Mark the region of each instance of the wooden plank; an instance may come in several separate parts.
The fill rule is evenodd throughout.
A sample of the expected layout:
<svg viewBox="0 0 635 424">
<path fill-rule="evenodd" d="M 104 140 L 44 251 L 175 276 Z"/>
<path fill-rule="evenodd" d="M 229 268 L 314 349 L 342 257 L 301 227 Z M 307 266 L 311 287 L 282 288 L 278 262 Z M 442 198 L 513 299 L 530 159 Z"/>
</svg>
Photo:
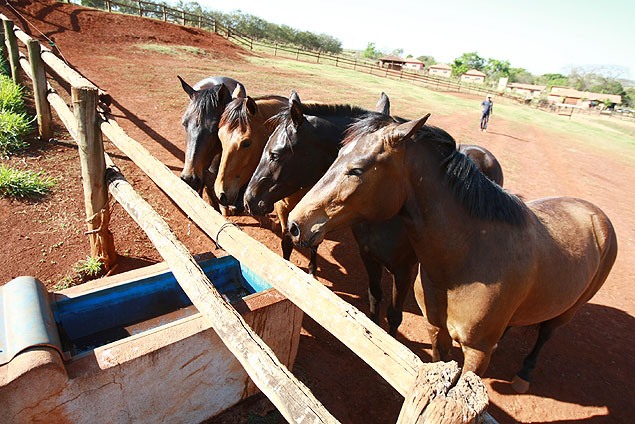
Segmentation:
<svg viewBox="0 0 635 424">
<path fill-rule="evenodd" d="M 47 92 L 47 83 L 45 69 L 40 54 L 40 43 L 36 40 L 28 40 L 27 45 L 28 52 L 31 69 L 31 78 L 33 82 L 33 88 L 39 133 L 41 138 L 46 141 L 53 137 L 52 122 L 50 106 L 46 98 Z"/>
<path fill-rule="evenodd" d="M 100 260 L 104 263 L 107 270 L 116 262 L 116 256 L 113 238 L 108 226 L 110 215 L 108 196 L 105 184 L 105 167 L 103 145 L 101 132 L 97 125 L 97 89 L 89 87 L 72 87 L 72 97 L 74 117 L 77 124 L 77 141 L 82 173 L 82 179 L 88 230 L 91 248 L 91 256 Z"/>
<path fill-rule="evenodd" d="M 258 274 L 336 337 L 341 340 L 403 395 L 407 393 L 415 379 L 422 362 L 415 354 L 385 332 L 361 312 L 334 294 L 318 281 L 247 235 L 227 221 L 162 163 L 155 158 L 142 146 L 126 134 L 113 119 L 106 118 L 101 125 L 102 131 L 113 143 L 139 166 L 211 238 L 219 242 L 225 250 Z"/>
<path fill-rule="evenodd" d="M 106 182 L 111 193 L 137 223 L 141 226 L 169 266 L 173 274 L 192 302 L 214 329 L 228 348 L 240 362 L 254 382 L 273 403 L 288 421 L 294 423 L 334 423 L 338 422 L 313 395 L 305 385 L 296 379 L 293 375 L 278 359 L 273 352 L 247 324 L 239 313 L 227 302 L 221 296 L 184 245 L 179 241 L 159 214 L 133 190 L 130 185 L 114 166 L 111 160 L 106 156 L 109 170 Z"/>
<path fill-rule="evenodd" d="M 14 29 L 14 24 L 12 20 L 7 19 L 3 19 L 3 24 L 8 54 L 12 77 L 13 81 L 17 83 L 19 82 L 19 52 L 17 44 L 16 35 Z"/>
</svg>

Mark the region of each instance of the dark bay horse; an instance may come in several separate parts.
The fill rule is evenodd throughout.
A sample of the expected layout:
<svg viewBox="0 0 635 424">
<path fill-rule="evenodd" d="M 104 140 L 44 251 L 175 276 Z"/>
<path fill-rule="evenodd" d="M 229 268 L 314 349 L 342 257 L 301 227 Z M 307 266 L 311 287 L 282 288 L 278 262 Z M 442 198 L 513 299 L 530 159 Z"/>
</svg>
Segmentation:
<svg viewBox="0 0 635 424">
<path fill-rule="evenodd" d="M 214 187 L 216 196 L 219 200 L 220 204 L 224 206 L 243 204 L 243 198 L 244 190 L 258 164 L 265 145 L 275 126 L 268 120 L 288 105 L 288 99 L 280 96 L 267 96 L 255 99 L 238 95 L 226 106 L 220 120 L 218 134 L 222 148 L 222 152 L 216 180 Z M 286 228 L 286 214 L 285 216 L 285 230 Z"/>
<path fill-rule="evenodd" d="M 511 385 L 519 392 L 526 391 L 541 348 L 558 327 L 570 321 L 578 309 L 596 293 L 607 278 L 617 254 L 617 239 L 611 222 L 599 208 L 586 201 L 569 197 L 553 197 L 534 200 L 526 204 L 490 181 L 462 154 L 457 152 L 454 140 L 443 130 L 423 125 L 428 117 L 399 124 L 377 114 L 359 122 L 351 129 L 346 146 L 325 175 L 307 194 L 290 214 L 290 231 L 296 243 L 307 246 L 318 244 L 329 230 L 361 221 L 382 221 L 398 213 L 403 217 L 409 239 L 421 264 L 414 295 L 428 321 L 434 360 L 446 360 L 453 339 L 460 344 L 464 357 L 463 372 L 472 371 L 482 375 L 488 367 L 492 351 L 508 326 L 539 325 L 538 340 Z"/>
<path fill-rule="evenodd" d="M 190 98 L 190 102 L 181 120 L 186 132 L 186 147 L 184 167 L 180 178 L 201 195 L 205 187 L 211 204 L 217 207 L 217 200 L 213 192 L 213 186 L 217 171 L 220 158 L 221 146 L 218 137 L 218 126 L 220 118 L 225 107 L 231 100 L 232 94 L 245 96 L 245 88 L 241 83 L 231 78 L 221 76 L 204 78 L 192 87 L 179 76 L 178 77 L 184 90 Z"/>
<path fill-rule="evenodd" d="M 303 105 L 294 92 L 289 100 L 290 106 L 275 118 L 280 123 L 270 138 L 245 195 L 246 208 L 254 213 L 266 213 L 280 196 L 295 192 L 303 193 L 320 178 L 336 157 L 348 126 L 370 112 L 365 110 L 343 105 Z M 359 223 L 353 227 L 353 234 L 358 245 L 361 258 L 369 276 L 369 298 L 371 319 L 379 322 L 379 305 L 382 298 L 381 280 L 384 266 L 393 276 L 393 297 L 388 309 L 389 333 L 394 336 L 402 320 L 402 305 L 415 277 L 417 258 L 409 242 L 401 219 L 396 217 L 385 222 L 377 223 Z M 483 163 L 500 165 L 492 155 L 483 155 L 484 151 L 476 146 L 466 146 L 466 149 L 477 153 L 479 165 Z M 390 107 L 388 97 L 383 93 L 375 109 L 389 116 Z M 290 256 L 292 244 L 290 234 L 284 234 L 282 251 Z M 315 254 L 313 249 L 310 270 L 315 272 Z M 300 195 L 297 201 L 286 206 L 291 208 L 299 201 Z"/>
</svg>

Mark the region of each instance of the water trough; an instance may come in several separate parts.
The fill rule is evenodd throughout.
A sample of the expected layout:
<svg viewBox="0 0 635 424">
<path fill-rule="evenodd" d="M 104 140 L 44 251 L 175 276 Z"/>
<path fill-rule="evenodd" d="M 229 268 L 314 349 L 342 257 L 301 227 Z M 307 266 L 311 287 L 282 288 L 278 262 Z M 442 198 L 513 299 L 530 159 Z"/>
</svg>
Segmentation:
<svg viewBox="0 0 635 424">
<path fill-rule="evenodd" d="M 248 375 L 191 303 L 166 265 L 162 263 L 51 294 L 47 293 L 42 283 L 31 277 L 18 277 L 0 289 L 0 392 L 0 403 L 6 409 L 4 418 L 11 422 L 139 422 L 201 422 L 258 391 Z M 201 260 L 199 264 L 214 285 L 239 312 L 254 331 L 271 347 L 281 362 L 289 368 L 293 367 L 299 340 L 302 311 L 249 269 L 230 256 Z"/>
</svg>

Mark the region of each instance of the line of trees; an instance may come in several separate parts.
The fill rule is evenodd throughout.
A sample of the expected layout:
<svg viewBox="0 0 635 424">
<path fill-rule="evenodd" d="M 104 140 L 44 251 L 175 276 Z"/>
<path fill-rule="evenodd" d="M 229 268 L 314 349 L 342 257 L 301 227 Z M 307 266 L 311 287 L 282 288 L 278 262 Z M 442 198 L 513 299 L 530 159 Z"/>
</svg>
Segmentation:
<svg viewBox="0 0 635 424">
<path fill-rule="evenodd" d="M 276 43 L 293 44 L 308 50 L 312 50 L 335 54 L 342 53 L 342 48 L 340 40 L 327 34 L 299 30 L 286 25 L 275 24 L 253 15 L 237 10 L 228 13 L 205 9 L 196 2 L 186 2 L 182 0 L 171 2 L 156 0 L 151 0 L 157 5 L 144 4 L 144 8 L 153 12 L 159 19 L 161 15 L 161 5 L 181 10 L 190 13 L 203 16 L 215 20 L 224 26 L 229 27 L 258 40 L 265 40 Z M 113 10 L 128 13 L 136 13 L 138 5 L 137 0 L 115 0 L 119 3 L 130 6 L 113 6 Z M 105 0 L 79 0 L 82 6 L 105 9 Z"/>
</svg>

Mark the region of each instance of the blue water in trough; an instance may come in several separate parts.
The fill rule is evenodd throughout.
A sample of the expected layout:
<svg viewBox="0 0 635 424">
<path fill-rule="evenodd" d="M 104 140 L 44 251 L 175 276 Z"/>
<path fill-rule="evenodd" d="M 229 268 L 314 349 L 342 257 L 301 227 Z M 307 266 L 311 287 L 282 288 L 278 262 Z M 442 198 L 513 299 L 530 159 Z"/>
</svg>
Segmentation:
<svg viewBox="0 0 635 424">
<path fill-rule="evenodd" d="M 53 314 L 57 323 L 64 350 L 75 355 L 132 335 L 138 334 L 197 313 L 197 311 L 179 285 L 172 273 L 168 271 L 157 275 L 115 285 L 77 296 L 57 300 L 53 306 Z M 202 261 L 199 264 L 218 291 L 230 302 L 236 302 L 248 295 L 270 288 L 271 286 L 231 256 Z"/>
</svg>

